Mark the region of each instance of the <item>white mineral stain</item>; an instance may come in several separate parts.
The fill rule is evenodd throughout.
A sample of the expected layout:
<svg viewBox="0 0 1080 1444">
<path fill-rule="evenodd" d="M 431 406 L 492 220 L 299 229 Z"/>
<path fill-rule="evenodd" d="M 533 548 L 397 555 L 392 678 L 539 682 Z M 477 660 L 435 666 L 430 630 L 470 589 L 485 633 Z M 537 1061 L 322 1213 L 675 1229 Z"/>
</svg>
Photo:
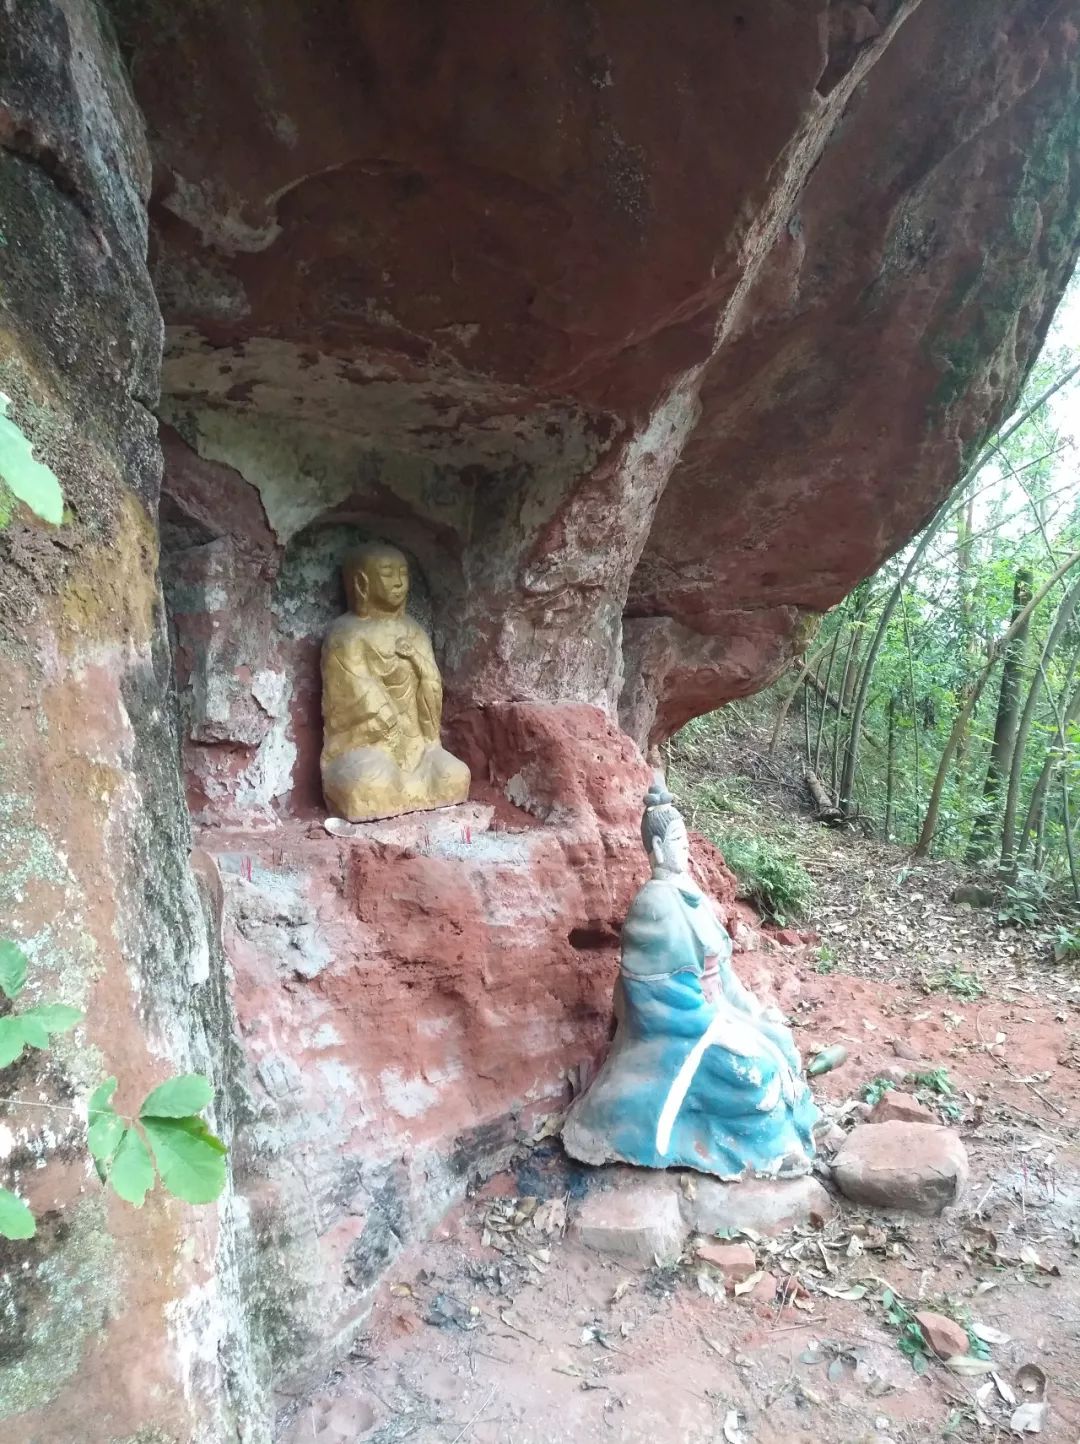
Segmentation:
<svg viewBox="0 0 1080 1444">
<path fill-rule="evenodd" d="M 390 1109 L 403 1117 L 414 1118 L 421 1116 L 438 1101 L 439 1093 L 420 1077 L 406 1078 L 398 1068 L 384 1070 L 380 1075 L 380 1085 L 384 1100 Z"/>
</svg>

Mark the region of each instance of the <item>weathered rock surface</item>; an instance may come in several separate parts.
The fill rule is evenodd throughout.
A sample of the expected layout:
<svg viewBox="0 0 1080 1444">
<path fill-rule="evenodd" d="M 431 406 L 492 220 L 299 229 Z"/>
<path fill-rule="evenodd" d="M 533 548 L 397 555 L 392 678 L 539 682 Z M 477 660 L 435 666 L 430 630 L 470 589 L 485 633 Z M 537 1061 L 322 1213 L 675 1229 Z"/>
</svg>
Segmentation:
<svg viewBox="0 0 1080 1444">
<path fill-rule="evenodd" d="M 917 1122 L 893 1121 L 857 1126 L 831 1164 L 837 1187 L 852 1201 L 875 1206 L 910 1210 L 922 1214 L 935 1214 L 958 1200 L 967 1184 L 969 1169 L 966 1149 L 956 1134 L 944 1127 Z"/>
<path fill-rule="evenodd" d="M 248 478 L 278 546 L 332 517 L 377 530 L 415 554 L 447 627 L 440 659 L 451 697 L 473 701 L 570 698 L 612 708 L 621 690 L 624 721 L 639 741 L 665 736 L 690 716 L 759 687 L 805 638 L 808 624 L 924 522 L 1014 391 L 1075 257 L 1078 33 L 1070 0 L 878 0 L 871 6 L 771 0 L 735 7 L 690 0 L 675 12 L 614 2 L 531 12 L 526 42 L 516 13 L 484 0 L 411 6 L 344 5 L 334 22 L 300 3 L 215 0 L 170 16 L 117 2 L 113 7 L 155 148 L 154 275 L 169 326 L 164 407 L 199 457 Z"/>
<path fill-rule="evenodd" d="M 940 1126 L 940 1119 L 911 1095 L 891 1089 L 886 1091 L 873 1107 L 866 1121 L 872 1124 L 899 1122 Z"/>
<path fill-rule="evenodd" d="M 7 801 L 0 847 L 0 932 L 28 943 L 44 989 L 89 1011 L 70 1065 L 31 1059 L 34 1093 L 80 1094 L 115 1066 L 132 1098 L 167 1071 L 202 1068 L 220 1089 L 216 1125 L 230 1143 L 235 1189 L 215 1212 L 103 1204 L 74 1133 L 51 1146 L 21 1120 L 15 1182 L 49 1221 L 1 1284 L 0 1415 L 13 1438 L 267 1438 L 270 1386 L 323 1369 L 357 1328 L 385 1263 L 504 1152 L 604 1043 L 620 914 L 643 869 L 635 835 L 644 762 L 614 717 L 644 743 L 769 678 L 827 607 L 925 519 L 1015 390 L 1074 259 L 1078 32 L 1066 0 L 878 0 L 873 4 L 599 4 L 518 11 L 481 0 L 420 6 L 213 0 L 168 10 L 108 0 L 119 44 L 87 0 L 30 0 L 8 9 L 0 67 L 1 389 L 64 488 L 69 515 L 53 534 L 20 509 L 0 531 L 0 766 Z M 321 826 L 317 644 L 340 604 L 335 567 L 354 539 L 391 539 L 416 562 L 416 597 L 447 683 L 447 728 L 493 824 L 466 837 L 331 838 Z M 782 1227 L 832 1207 L 814 1180 L 713 1190 L 701 1179 L 683 1227 Z M 204 835 L 200 873 L 220 927 L 207 930 L 190 871 L 183 789 Z M 730 881 L 708 850 L 701 880 L 730 904 Z M 161 511 L 155 413 L 170 421 Z M 158 401 L 159 301 L 168 320 L 164 396 Z M 158 588 L 159 539 L 173 656 Z M 150 204 L 154 291 L 144 262 Z"/>
<path fill-rule="evenodd" d="M 695 1248 L 696 1257 L 704 1263 L 716 1269 L 728 1283 L 739 1283 L 752 1276 L 757 1267 L 754 1251 L 747 1243 L 725 1243 L 715 1239 L 698 1239 Z"/>
<path fill-rule="evenodd" d="M 836 1211 L 835 1202 L 818 1180 L 810 1176 L 787 1180 L 754 1179 L 728 1184 L 703 1176 L 694 1175 L 692 1187 L 685 1191 L 682 1198 L 683 1215 L 694 1229 L 704 1235 L 747 1228 L 766 1236 L 777 1234 L 796 1226 L 821 1227 Z"/>
<path fill-rule="evenodd" d="M 593 1189 L 575 1210 L 570 1231 L 586 1247 L 646 1267 L 654 1264 L 669 1265 L 677 1261 L 683 1250 L 689 1230 L 680 1213 L 678 1194 L 662 1174 L 657 1180 L 641 1177 L 619 1177 L 615 1187 Z"/>
<path fill-rule="evenodd" d="M 255 1312 L 242 1313 L 237 1280 L 252 1258 L 231 1191 L 218 1209 L 191 1210 L 154 1192 L 138 1211 L 102 1190 L 86 1152 L 85 1129 L 74 1112 L 103 1077 L 118 1076 L 117 1106 L 126 1113 L 169 1074 L 203 1070 L 220 1090 L 212 1122 L 230 1140 L 235 1104 L 229 1055 L 230 1007 L 187 860 L 190 842 L 169 693 L 170 658 L 157 577 L 157 497 L 162 466 L 154 419 L 162 328 L 145 261 L 151 165 L 141 122 L 112 35 L 93 4 L 27 0 L 5 9 L 0 25 L 0 390 L 11 398 L 11 416 L 61 482 L 66 513 L 59 529 L 45 526 L 0 487 L 0 937 L 18 939 L 33 959 L 27 1001 L 61 1001 L 86 1011 L 86 1021 L 57 1047 L 25 1057 L 0 1075 L 5 1124 L 15 1135 L 0 1164 L 0 1183 L 22 1193 L 40 1221 L 34 1239 L 3 1242 L 0 1272 L 0 1436 L 11 1441 L 222 1440 L 239 1412 L 254 1431 L 266 1424 L 249 1335 Z M 41 1103 L 60 1107 L 43 1127 Z M 33 1110 L 9 1104 L 13 1097 L 34 1100 Z"/>
<path fill-rule="evenodd" d="M 381 1412 L 376 1401 L 366 1396 L 346 1395 L 316 1397 L 303 1403 L 290 1428 L 283 1438 L 283 1444 L 358 1444 L 370 1434 L 377 1424 Z"/>
</svg>

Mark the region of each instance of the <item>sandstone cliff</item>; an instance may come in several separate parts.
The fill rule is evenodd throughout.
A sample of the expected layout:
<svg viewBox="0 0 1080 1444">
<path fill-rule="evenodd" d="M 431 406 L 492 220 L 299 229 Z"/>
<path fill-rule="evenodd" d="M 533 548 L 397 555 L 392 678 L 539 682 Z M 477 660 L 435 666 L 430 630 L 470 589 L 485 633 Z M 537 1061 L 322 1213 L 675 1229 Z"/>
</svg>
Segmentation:
<svg viewBox="0 0 1080 1444">
<path fill-rule="evenodd" d="M 2 1091 L 64 1100 L 116 1070 L 132 1090 L 187 1066 L 212 1074 L 234 1185 L 219 1210 L 104 1204 L 74 1128 L 48 1133 L 20 1114 L 8 1167 L 45 1221 L 34 1244 L 0 1252 L 0 1416 L 14 1436 L 44 1443 L 270 1438 L 275 1383 L 298 1388 L 354 1337 L 386 1261 L 566 1094 L 566 1077 L 604 1044 L 618 924 L 642 868 L 633 831 L 647 747 L 694 715 L 767 683 L 827 608 L 919 528 L 1016 393 L 1076 257 L 1080 23 L 1076 0 L 756 0 L 323 3 L 223 0 L 183 5 L 24 0 L 0 21 L 0 382 L 20 426 L 62 481 L 68 513 L 54 532 L 20 511 L 0 531 L 0 934 L 25 941 L 46 984 L 89 1012 L 71 1050 L 21 1065 Z M 319 829 L 317 646 L 340 601 L 335 568 L 349 539 L 374 534 L 407 551 L 447 685 L 449 731 L 478 779 L 471 823 L 358 845 Z M 718 858 L 699 860 L 726 906 L 732 891 Z"/>
</svg>

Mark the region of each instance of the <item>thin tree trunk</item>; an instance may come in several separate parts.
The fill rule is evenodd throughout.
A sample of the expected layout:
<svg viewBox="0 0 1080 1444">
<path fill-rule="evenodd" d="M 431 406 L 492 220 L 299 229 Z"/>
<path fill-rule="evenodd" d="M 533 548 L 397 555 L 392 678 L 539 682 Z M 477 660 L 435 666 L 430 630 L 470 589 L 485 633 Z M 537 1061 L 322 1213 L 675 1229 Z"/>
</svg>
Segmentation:
<svg viewBox="0 0 1080 1444">
<path fill-rule="evenodd" d="M 891 841 L 894 785 L 895 710 L 895 695 L 890 695 L 888 714 L 887 749 L 886 790 L 884 828 L 884 838 L 887 843 Z"/>
<path fill-rule="evenodd" d="M 999 642 L 992 645 L 988 660 L 975 682 L 971 695 L 957 716 L 939 763 L 915 853 L 916 858 L 926 856 L 932 844 L 936 829 L 944 785 L 961 735 L 1002 651 L 1006 649 L 1013 638 L 1015 629 L 1026 624 L 1032 614 L 1055 584 L 1080 560 L 1080 551 L 1070 554 L 1038 591 Z"/>
<path fill-rule="evenodd" d="M 863 618 L 869 605 L 869 598 L 860 608 L 852 621 L 851 636 L 839 687 L 838 695 L 841 703 L 847 698 L 850 672 L 857 645 Z M 842 705 L 837 711 L 835 721 L 832 747 L 831 768 L 831 785 L 834 796 L 836 794 L 839 769 Z"/>
<path fill-rule="evenodd" d="M 828 663 L 824 685 L 824 693 L 820 703 L 820 711 L 812 766 L 815 773 L 819 772 L 826 708 L 826 702 L 828 698 L 840 634 L 842 630 L 842 621 L 837 626 L 829 653 Z"/>
<path fill-rule="evenodd" d="M 1036 855 L 1039 851 L 1044 827 L 1047 797 L 1054 772 L 1061 759 L 1056 745 L 1048 750 L 1043 766 L 1029 800 L 1029 804 L 1016 849 L 1017 864 L 1026 851 L 1028 838 L 1034 834 Z M 1080 716 L 1080 684 L 1071 692 L 1064 714 L 1066 727 Z M 1066 683 L 1066 690 L 1072 686 L 1072 679 L 1080 658 L 1080 654 L 1075 654 L 1070 665 L 1069 676 Z M 1014 864 L 1013 873 L 1017 870 Z"/>
<path fill-rule="evenodd" d="M 1025 754 L 1036 707 L 1047 679 L 1047 671 L 1060 641 L 1070 623 L 1080 598 L 1080 582 L 1076 582 L 1063 599 L 1043 648 L 1039 663 L 1032 678 L 1015 738 L 1002 825 L 1000 867 L 1007 872 L 1014 867 L 1015 828 Z"/>
<path fill-rule="evenodd" d="M 950 513 L 949 508 L 942 508 L 926 529 L 889 595 L 880 615 L 868 650 L 859 688 L 853 705 L 852 720 L 838 795 L 838 802 L 842 810 L 847 809 L 857 767 L 859 742 L 862 722 L 868 698 L 874 667 L 891 618 L 903 595 L 905 587 L 921 563 L 934 539 Z M 834 790 L 836 790 L 836 780 L 834 771 Z"/>
<path fill-rule="evenodd" d="M 909 686 L 911 701 L 914 753 L 914 804 L 916 818 L 920 809 L 920 794 L 921 770 L 919 723 L 912 648 L 907 611 L 906 596 L 902 595 L 901 600 L 906 651 L 908 664 Z"/>
<path fill-rule="evenodd" d="M 987 764 L 981 804 L 972 829 L 965 857 L 968 863 L 978 862 L 990 851 L 1002 778 L 1010 771 L 1019 722 L 1020 689 L 1030 618 L 1020 625 L 1018 621 L 1031 597 L 1032 574 L 1028 567 L 1019 567 L 1015 574 L 1010 629 L 1013 637 L 1005 650 L 996 713 L 994 733 Z"/>
<path fill-rule="evenodd" d="M 1033 866 L 1036 871 L 1041 870 L 1045 859 L 1045 845 L 1044 840 L 1047 809 L 1047 794 L 1044 790 L 1041 799 L 1034 837 Z M 1047 776 L 1051 770 L 1049 761 L 1047 767 Z"/>
<path fill-rule="evenodd" d="M 1074 900 L 1080 903 L 1080 880 L 1078 876 L 1077 862 L 1072 831 L 1072 825 L 1070 813 L 1069 794 L 1067 773 L 1063 772 L 1061 776 L 1063 815 L 1063 823 L 1070 877 Z"/>
<path fill-rule="evenodd" d="M 791 667 L 801 674 L 783 703 L 777 715 L 770 738 L 767 755 L 773 754 L 785 720 L 791 705 L 803 685 L 810 679 L 819 689 L 820 685 L 810 668 L 824 654 L 825 648 L 821 647 L 807 659 L 796 657 L 792 659 Z"/>
</svg>

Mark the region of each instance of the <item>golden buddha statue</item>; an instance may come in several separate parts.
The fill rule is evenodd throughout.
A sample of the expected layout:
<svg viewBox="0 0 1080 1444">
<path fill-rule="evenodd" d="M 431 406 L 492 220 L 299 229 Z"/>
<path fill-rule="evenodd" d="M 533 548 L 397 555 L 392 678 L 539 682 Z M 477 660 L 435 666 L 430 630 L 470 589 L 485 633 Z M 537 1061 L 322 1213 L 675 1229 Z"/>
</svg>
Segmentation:
<svg viewBox="0 0 1080 1444">
<path fill-rule="evenodd" d="M 405 613 L 409 568 L 403 553 L 386 544 L 366 544 L 348 557 L 343 568 L 349 611 L 332 625 L 324 642 L 322 656 L 324 739 L 320 765 L 326 802 L 335 815 L 356 822 L 460 803 L 467 798 L 470 782 L 469 767 L 440 746 L 442 686 L 429 639 L 417 622 Z"/>
</svg>

